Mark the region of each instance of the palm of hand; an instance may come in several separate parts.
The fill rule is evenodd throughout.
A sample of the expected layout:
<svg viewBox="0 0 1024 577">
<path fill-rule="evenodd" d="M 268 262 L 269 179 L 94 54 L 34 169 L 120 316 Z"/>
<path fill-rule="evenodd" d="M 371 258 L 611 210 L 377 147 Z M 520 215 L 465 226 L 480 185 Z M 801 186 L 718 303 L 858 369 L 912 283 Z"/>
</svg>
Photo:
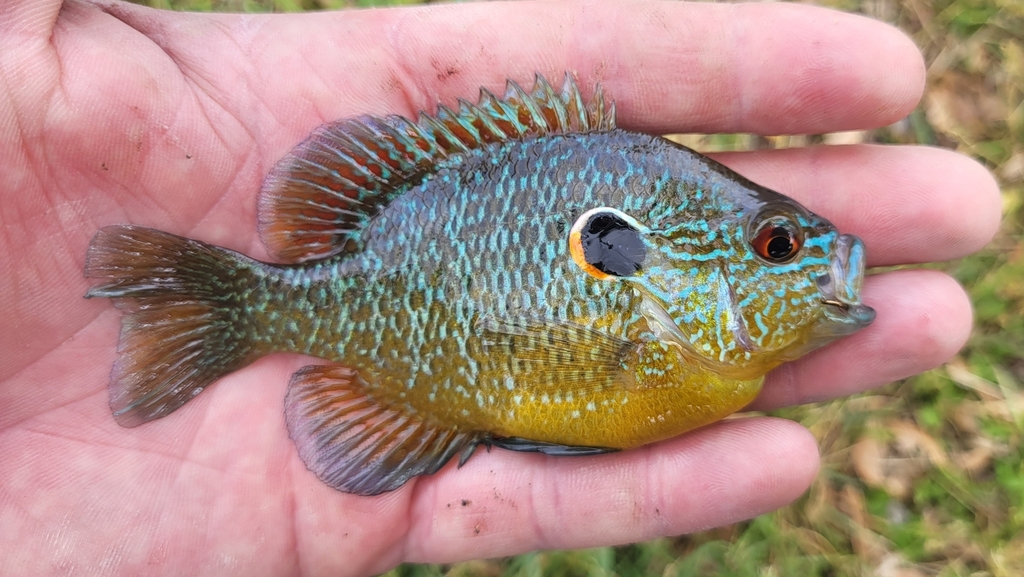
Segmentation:
<svg viewBox="0 0 1024 577">
<path fill-rule="evenodd" d="M 125 431 L 108 414 L 106 384 L 114 353 L 119 314 L 107 302 L 82 300 L 87 284 L 81 274 L 86 245 L 99 226 L 124 222 L 160 228 L 264 257 L 255 232 L 255 194 L 266 171 L 289 147 L 320 122 L 366 112 L 408 114 L 473 92 L 479 83 L 499 87 L 504 76 L 579 69 L 583 86 L 601 69 L 628 126 L 665 131 L 682 125 L 701 130 L 812 131 L 891 121 L 911 105 L 918 87 L 913 80 L 869 100 L 829 95 L 830 86 L 852 86 L 852 79 L 824 73 L 818 87 L 775 96 L 801 99 L 805 120 L 778 119 L 768 90 L 745 109 L 704 107 L 698 87 L 678 97 L 674 113 L 659 90 L 685 90 L 686 84 L 645 87 L 678 63 L 654 64 L 660 53 L 640 44 L 675 37 L 666 30 L 616 46 L 627 58 L 655 65 L 651 77 L 617 68 L 589 53 L 568 57 L 546 70 L 551 42 L 542 29 L 525 49 L 511 31 L 543 11 L 572 22 L 568 30 L 591 30 L 567 8 L 508 7 L 509 33 L 494 30 L 504 20 L 477 6 L 415 12 L 366 12 L 328 18 L 169 15 L 131 7 L 22 1 L 0 11 L 0 76 L 6 84 L 0 112 L 5 187 L 0 208 L 0 297 L 6 328 L 0 335 L 0 455 L 0 544 L 28 574 L 79 566 L 132 574 L 160 565 L 190 573 L 377 572 L 404 560 L 440 561 L 504 554 L 537 547 L 571 547 L 642 539 L 740 519 L 780 505 L 803 490 L 817 466 L 813 441 L 795 424 L 771 420 L 730 421 L 651 448 L 589 459 L 560 459 L 495 451 L 378 498 L 352 497 L 328 489 L 303 467 L 285 430 L 281 406 L 289 374 L 304 362 L 297 357 L 271 357 L 226 378 L 173 417 Z M 942 153 L 902 150 L 892 153 L 857 147 L 834 152 L 736 156 L 725 159 L 764 184 L 773 184 L 867 239 L 877 264 L 949 258 L 976 247 L 990 236 L 997 206 L 991 183 L 976 166 Z M 935 365 L 958 347 L 970 322 L 961 291 L 942 275 L 912 271 L 873 279 L 866 298 L 879 300 L 879 322 L 868 331 L 770 377 L 761 407 L 845 394 Z M 921 198 L 879 191 L 868 207 L 835 197 L 810 197 L 860 170 L 872 162 L 882 173 L 845 186 L 849 189 L 899 175 Z M 732 24 L 739 18 L 717 9 L 642 5 L 645 16 L 671 11 L 669 21 Z M 957 226 L 948 209 L 978 187 L 972 223 Z M 909 69 L 920 65 L 904 40 L 888 38 Z M 884 28 L 853 19 L 845 24 L 885 38 Z M 678 59 L 695 68 L 701 61 L 683 49 Z M 821 19 L 828 13 L 795 9 L 792 14 Z M 701 73 L 710 79 L 726 74 L 708 64 Z M 523 69 L 501 70 L 487 62 L 512 62 Z M 592 19 L 631 22 L 608 11 Z M 907 220 L 920 231 L 899 238 Z M 844 113 L 825 112 L 838 102 L 850 108 Z"/>
</svg>

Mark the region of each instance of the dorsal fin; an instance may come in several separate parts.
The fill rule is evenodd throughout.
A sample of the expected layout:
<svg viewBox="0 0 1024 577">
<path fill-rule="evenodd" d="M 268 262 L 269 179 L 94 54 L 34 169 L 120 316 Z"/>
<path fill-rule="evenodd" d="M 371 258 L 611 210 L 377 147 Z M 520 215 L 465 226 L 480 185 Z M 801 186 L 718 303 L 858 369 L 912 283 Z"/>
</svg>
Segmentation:
<svg viewBox="0 0 1024 577">
<path fill-rule="evenodd" d="M 500 100 L 484 88 L 476 105 L 460 99 L 457 113 L 442 104 L 434 116 L 421 113 L 416 123 L 397 115 L 381 117 L 366 116 L 322 125 L 275 166 L 264 183 L 259 200 L 259 232 L 270 253 L 282 262 L 293 263 L 326 258 L 359 248 L 358 232 L 373 215 L 433 171 L 440 162 L 490 143 L 543 135 L 603 131 L 615 128 L 614 104 L 606 106 L 600 85 L 587 105 L 571 75 L 566 74 L 560 95 L 538 74 L 531 94 L 510 80 L 505 94 Z"/>
</svg>

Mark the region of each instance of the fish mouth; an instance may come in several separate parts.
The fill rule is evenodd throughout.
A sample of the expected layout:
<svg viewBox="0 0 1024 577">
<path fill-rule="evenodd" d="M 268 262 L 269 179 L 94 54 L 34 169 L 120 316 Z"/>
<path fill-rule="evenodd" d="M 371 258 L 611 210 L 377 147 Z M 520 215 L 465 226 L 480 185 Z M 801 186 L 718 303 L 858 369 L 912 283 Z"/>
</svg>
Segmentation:
<svg viewBox="0 0 1024 577">
<path fill-rule="evenodd" d="M 854 332 L 870 324 L 876 316 L 875 310 L 861 303 L 860 294 L 865 274 L 866 258 L 863 242 L 857 236 L 845 234 L 839 236 L 834 247 L 834 254 L 830 264 L 830 271 L 817 277 L 816 281 L 819 289 L 820 301 L 824 306 L 825 316 L 828 320 L 823 332 L 831 336 L 840 336 Z"/>
</svg>

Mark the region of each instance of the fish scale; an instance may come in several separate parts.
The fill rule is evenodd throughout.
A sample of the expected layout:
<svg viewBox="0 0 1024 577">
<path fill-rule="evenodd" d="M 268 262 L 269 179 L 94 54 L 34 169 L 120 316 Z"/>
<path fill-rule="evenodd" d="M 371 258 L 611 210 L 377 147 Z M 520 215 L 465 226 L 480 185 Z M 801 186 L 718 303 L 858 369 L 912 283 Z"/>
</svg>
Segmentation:
<svg viewBox="0 0 1024 577">
<path fill-rule="evenodd" d="M 266 354 L 300 352 L 322 360 L 294 374 L 285 401 L 285 423 L 307 468 L 333 488 L 366 496 L 396 489 L 414 476 L 433 473 L 457 454 L 461 465 L 479 444 L 562 455 L 586 455 L 648 444 L 718 420 L 753 400 L 768 369 L 869 324 L 875 313 L 858 300 L 864 265 L 864 245 L 786 197 L 749 181 L 711 160 L 662 138 L 620 130 L 599 89 L 587 104 L 570 76 L 559 93 L 539 76 L 531 93 L 510 82 L 503 99 L 482 90 L 480 100 L 410 121 L 399 116 L 363 117 L 322 125 L 278 163 L 265 182 L 259 198 L 259 232 L 278 263 L 265 263 L 204 243 L 137 226 L 111 226 L 99 231 L 87 254 L 86 275 L 101 280 L 86 296 L 112 298 L 124 312 L 118 358 L 110 379 L 111 406 L 118 423 L 132 427 L 174 411 L 220 377 Z"/>
</svg>

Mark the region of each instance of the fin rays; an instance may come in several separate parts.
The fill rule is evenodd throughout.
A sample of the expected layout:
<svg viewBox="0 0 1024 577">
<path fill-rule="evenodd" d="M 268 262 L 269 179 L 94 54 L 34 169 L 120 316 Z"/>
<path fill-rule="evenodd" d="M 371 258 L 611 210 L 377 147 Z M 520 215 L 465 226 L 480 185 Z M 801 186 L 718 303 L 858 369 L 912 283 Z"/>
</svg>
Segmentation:
<svg viewBox="0 0 1024 577">
<path fill-rule="evenodd" d="M 560 94 L 539 74 L 530 93 L 511 80 L 502 99 L 482 88 L 477 104 L 458 99 L 458 111 L 440 104 L 435 115 L 420 114 L 416 123 L 397 115 L 382 117 L 361 117 L 322 125 L 278 163 L 264 183 L 259 205 L 260 235 L 271 253 L 283 262 L 296 263 L 334 256 L 358 248 L 357 233 L 376 212 L 422 180 L 444 160 L 497 142 L 542 135 L 609 130 L 614 128 L 614 105 L 606 106 L 600 85 L 587 105 L 571 75 L 566 75 Z"/>
<path fill-rule="evenodd" d="M 629 375 L 622 367 L 623 359 L 636 347 L 633 343 L 578 324 L 541 319 L 521 318 L 514 319 L 487 317 L 478 321 L 477 329 L 482 335 L 486 349 L 497 357 L 510 359 L 508 370 L 518 382 L 547 383 L 565 392 L 590 391 L 632 386 Z"/>
<path fill-rule="evenodd" d="M 402 408 L 382 406 L 367 396 L 364 383 L 356 371 L 339 365 L 305 367 L 294 375 L 285 403 L 287 427 L 303 461 L 322 481 L 339 490 L 362 495 L 374 495 L 398 488 L 411 477 L 436 472 L 456 453 L 470 450 L 479 442 L 478 435 L 428 423 Z"/>
<path fill-rule="evenodd" d="M 238 315 L 241 308 L 235 287 L 252 273 L 247 261 L 238 255 L 203 243 L 142 227 L 113 226 L 102 229 L 94 238 L 87 253 L 85 275 L 104 281 L 87 292 L 87 297 L 109 297 L 124 311 L 118 353 L 109 385 L 110 403 L 115 419 L 123 426 L 132 427 L 173 412 L 221 376 L 245 365 L 251 360 L 251 351 Z"/>
</svg>

